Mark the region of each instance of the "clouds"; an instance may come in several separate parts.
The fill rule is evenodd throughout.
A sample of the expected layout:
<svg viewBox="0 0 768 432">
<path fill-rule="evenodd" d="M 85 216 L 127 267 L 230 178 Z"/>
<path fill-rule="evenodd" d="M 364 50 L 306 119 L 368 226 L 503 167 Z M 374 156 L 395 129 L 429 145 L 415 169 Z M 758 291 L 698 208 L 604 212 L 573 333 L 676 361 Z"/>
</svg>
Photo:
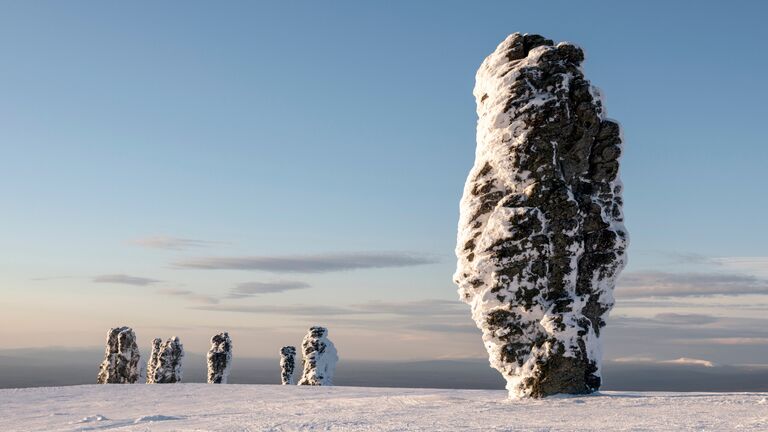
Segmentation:
<svg viewBox="0 0 768 432">
<path fill-rule="evenodd" d="M 413 301 L 391 302 L 372 301 L 365 303 L 341 306 L 312 305 L 225 305 L 192 307 L 192 309 L 226 312 L 236 312 L 260 314 L 311 316 L 381 315 L 391 315 L 403 317 L 418 317 L 422 318 L 435 317 L 462 317 L 471 322 L 469 315 L 463 304 L 457 301 L 451 301 L 439 299 L 426 299 Z"/>
<path fill-rule="evenodd" d="M 160 289 L 156 291 L 159 294 L 165 295 L 172 296 L 195 302 L 199 303 L 210 304 L 218 304 L 219 300 L 213 297 L 199 294 L 188 290 L 176 289 Z"/>
<path fill-rule="evenodd" d="M 720 364 L 739 364 L 754 363 L 756 358 L 765 358 L 768 353 L 768 319 L 762 318 L 749 318 L 741 316 L 715 315 L 700 313 L 659 313 L 652 317 L 617 316 L 609 318 L 608 326 L 604 330 L 604 346 L 606 358 L 627 357 L 650 357 L 664 359 L 676 359 L 680 358 L 701 359 Z M 729 309 L 723 309 L 726 314 L 734 313 Z"/>
<path fill-rule="evenodd" d="M 274 282 L 247 282 L 238 284 L 230 291 L 229 298 L 246 298 L 261 294 L 278 293 L 294 290 L 305 289 L 310 287 L 310 285 L 304 282 L 298 281 L 278 281 Z"/>
<path fill-rule="evenodd" d="M 743 295 L 768 295 L 768 257 L 710 257 L 696 253 L 682 252 L 654 251 L 655 256 L 664 258 L 664 262 L 659 264 L 663 267 L 673 266 L 687 271 L 668 272 L 664 271 L 649 271 L 627 272 L 619 279 L 615 293 L 617 297 L 626 299 L 648 297 L 698 297 L 720 295 L 728 296 Z"/>
<path fill-rule="evenodd" d="M 652 317 L 625 316 L 621 315 L 609 317 L 608 322 L 611 327 L 646 328 L 650 328 L 673 327 L 677 329 L 690 328 L 694 328 L 698 331 L 711 324 L 720 323 L 724 319 L 713 315 L 694 313 L 687 314 L 669 313 L 659 313 Z"/>
<path fill-rule="evenodd" d="M 417 323 L 409 325 L 408 327 L 413 330 L 422 331 L 442 333 L 448 333 L 469 334 L 477 336 L 481 336 L 481 332 L 474 323 L 468 320 L 470 322 L 463 324 L 435 323 Z"/>
<path fill-rule="evenodd" d="M 128 285 L 140 287 L 144 287 L 153 285 L 164 282 L 164 281 L 142 277 L 134 276 L 123 274 L 106 274 L 93 277 L 91 282 L 98 283 L 104 283 Z M 196 293 L 189 290 L 169 288 L 162 288 L 155 291 L 159 295 L 171 296 L 197 303 L 210 304 L 218 304 L 220 299 L 210 296 Z"/>
<path fill-rule="evenodd" d="M 137 286 L 150 286 L 163 281 L 153 279 L 122 274 L 108 274 L 94 277 L 92 281 L 96 283 L 104 283 L 119 284 Z M 205 295 L 199 294 L 189 290 L 168 288 L 162 288 L 155 291 L 158 294 L 175 297 L 197 303 L 212 304 L 216 304 L 220 302 L 217 298 Z"/>
<path fill-rule="evenodd" d="M 428 316 L 432 317 L 437 316 L 457 316 L 469 319 L 470 315 L 467 308 L 461 302 L 452 300 L 432 299 L 425 299 L 423 300 L 392 302 L 373 301 L 360 304 L 351 305 L 351 308 L 358 310 L 361 314 L 387 314 L 403 316 L 420 317 Z"/>
<path fill-rule="evenodd" d="M 716 264 L 727 268 L 731 270 L 736 270 L 760 277 L 768 278 L 768 257 L 723 257 L 719 258 L 714 258 L 710 260 Z"/>
<path fill-rule="evenodd" d="M 221 244 L 217 242 L 201 240 L 160 235 L 141 238 L 133 240 L 132 243 L 141 246 L 148 248 L 171 250 L 176 250 L 176 251 Z"/>
<path fill-rule="evenodd" d="M 93 277 L 91 282 L 98 283 L 103 283 L 120 284 L 138 286 L 146 286 L 162 282 L 158 280 L 142 277 L 132 276 L 124 274 L 106 274 Z"/>
<path fill-rule="evenodd" d="M 231 305 L 227 304 L 194 306 L 189 309 L 214 312 L 255 314 L 273 317 L 282 322 L 297 322 L 322 320 L 325 324 L 335 327 L 368 332 L 394 332 L 401 338 L 417 336 L 430 338 L 438 334 L 455 339 L 475 338 L 478 342 L 480 333 L 471 318 L 467 307 L 462 302 L 439 299 L 425 299 L 420 300 L 391 302 L 373 301 L 349 305 L 325 305 L 305 304 L 283 305 L 276 304 L 264 305 Z"/>
<path fill-rule="evenodd" d="M 672 325 L 695 325 L 710 324 L 719 321 L 719 318 L 710 315 L 702 314 L 689 314 L 667 313 L 660 313 L 655 316 L 656 321 L 660 323 Z"/>
<path fill-rule="evenodd" d="M 659 360 L 652 357 L 647 357 L 643 356 L 637 357 L 630 356 L 628 357 L 620 357 L 612 359 L 611 361 L 619 363 L 645 363 L 663 365 L 697 366 L 711 368 L 717 366 L 717 364 L 708 360 L 692 358 L 682 357 L 670 360 Z"/>
<path fill-rule="evenodd" d="M 231 312 L 255 314 L 287 315 L 298 316 L 332 316 L 347 315 L 359 313 L 353 310 L 343 307 L 328 306 L 322 305 L 231 305 L 202 306 L 191 307 L 188 309 L 222 312 Z"/>
<path fill-rule="evenodd" d="M 173 269 L 251 270 L 278 273 L 291 273 L 314 274 L 365 269 L 408 267 L 437 263 L 435 258 L 422 254 L 402 252 L 343 252 L 308 255 L 222 257 L 204 257 L 180 259 L 172 263 Z M 159 294 L 186 299 L 209 306 L 211 310 L 216 310 L 245 313 L 264 313 L 268 311 L 259 306 L 229 305 L 218 305 L 223 299 L 244 299 L 266 294 L 272 294 L 311 288 L 309 284 L 303 281 L 284 280 L 280 281 L 251 281 L 238 283 L 225 295 L 201 295 L 189 290 L 167 289 L 156 291 Z M 212 245 L 217 242 L 167 236 L 153 236 L 134 240 L 133 243 L 150 248 L 170 250 L 181 250 Z M 162 282 L 158 280 L 122 274 L 110 274 L 94 277 L 92 282 L 146 286 Z M 270 307 L 270 311 L 279 310 L 286 314 L 331 313 L 340 315 L 354 313 L 354 308 L 332 308 L 314 307 L 310 310 L 306 310 L 300 306 L 281 306 L 277 308 Z M 385 303 L 380 307 L 389 307 Z"/>
<path fill-rule="evenodd" d="M 678 341 L 689 344 L 709 345 L 742 346 L 758 346 L 763 347 L 768 346 L 768 336 L 766 337 L 719 337 L 707 338 L 707 337 L 691 339 L 683 339 Z"/>
<path fill-rule="evenodd" d="M 725 295 L 763 294 L 768 294 L 768 281 L 751 275 L 719 273 L 690 273 L 646 272 L 625 273 L 620 279 L 615 294 L 619 298 L 662 297 L 675 297 Z"/>
<path fill-rule="evenodd" d="M 346 271 L 360 269 L 388 268 L 416 266 L 437 263 L 435 259 L 424 255 L 408 253 L 382 252 L 360 252 L 358 253 L 332 253 L 309 255 L 268 256 L 234 257 L 206 257 L 180 260 L 173 263 L 175 267 L 188 269 L 239 270 L 255 270 L 276 273 L 320 273 Z"/>
<path fill-rule="evenodd" d="M 682 357 L 672 360 L 659 361 L 660 363 L 665 364 L 686 365 L 690 365 L 708 367 L 714 367 L 716 364 L 710 361 L 701 359 L 688 358 L 684 357 Z"/>
</svg>

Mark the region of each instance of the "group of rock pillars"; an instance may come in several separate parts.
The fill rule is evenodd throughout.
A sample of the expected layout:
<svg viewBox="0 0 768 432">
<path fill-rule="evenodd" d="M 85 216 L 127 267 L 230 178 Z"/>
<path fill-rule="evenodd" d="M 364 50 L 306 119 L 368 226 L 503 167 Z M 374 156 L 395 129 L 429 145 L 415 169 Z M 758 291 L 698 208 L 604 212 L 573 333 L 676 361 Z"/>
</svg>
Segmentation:
<svg viewBox="0 0 768 432">
<path fill-rule="evenodd" d="M 338 357 L 334 344 L 327 338 L 328 330 L 323 327 L 316 326 L 310 328 L 302 343 L 302 351 L 304 362 L 301 377 L 298 381 L 298 385 L 326 386 L 333 385 L 333 378 Z M 283 385 L 292 385 L 297 384 L 296 350 L 295 346 L 284 346 L 280 351 L 281 381 Z"/>
<path fill-rule="evenodd" d="M 316 326 L 310 328 L 302 343 L 302 351 L 304 359 L 303 373 L 297 378 L 296 348 L 292 346 L 283 347 L 280 352 L 281 381 L 283 385 L 299 385 L 328 386 L 333 384 L 333 378 L 338 357 L 334 344 L 327 338 L 328 330 L 323 327 Z M 138 383 L 140 376 L 139 364 L 140 356 L 135 333 L 130 327 L 117 327 L 109 330 L 106 339 L 105 358 L 101 364 L 97 382 L 101 384 L 129 384 Z M 146 384 L 178 383 L 182 381 L 184 349 L 179 338 L 174 336 L 164 342 L 159 338 L 153 339 L 151 353 L 146 366 Z M 211 347 L 207 354 L 207 382 L 213 384 L 227 384 L 232 362 L 232 341 L 227 332 L 214 335 L 211 340 Z"/>
<path fill-rule="evenodd" d="M 461 202 L 456 251 L 458 262 L 454 279 L 461 299 L 470 305 L 473 319 L 481 330 L 491 366 L 503 374 L 511 397 L 543 397 L 558 393 L 591 393 L 601 386 L 601 330 L 614 303 L 613 292 L 616 280 L 625 265 L 629 238 L 624 223 L 619 163 L 623 144 L 619 123 L 608 119 L 600 91 L 585 78 L 581 66 L 585 56 L 581 48 L 566 42 L 557 44 L 541 36 L 515 33 L 506 38 L 483 62 L 476 76 L 475 95 L 478 115 L 476 160 L 468 176 Z M 136 383 L 139 354 L 132 329 L 124 327 L 110 330 L 99 383 Z M 312 327 L 302 343 L 304 366 L 298 385 L 331 385 L 337 356 L 324 327 Z M 180 382 L 183 348 L 176 337 L 163 342 L 155 338 L 146 382 Z M 231 360 L 231 342 L 225 332 L 214 337 L 208 357 L 209 382 L 225 383 Z M 280 350 L 281 380 L 284 385 L 297 383 L 296 347 L 286 346 Z"/>
</svg>

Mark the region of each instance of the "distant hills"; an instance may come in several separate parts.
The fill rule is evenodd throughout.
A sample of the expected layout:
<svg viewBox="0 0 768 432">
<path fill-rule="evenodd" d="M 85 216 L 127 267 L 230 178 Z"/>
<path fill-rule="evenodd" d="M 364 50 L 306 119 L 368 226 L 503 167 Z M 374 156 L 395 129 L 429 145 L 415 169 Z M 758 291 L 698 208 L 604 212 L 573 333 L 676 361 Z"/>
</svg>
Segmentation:
<svg viewBox="0 0 768 432">
<path fill-rule="evenodd" d="M 768 391 L 768 366 L 708 366 L 692 364 L 665 364 L 624 361 L 620 362 L 606 361 L 603 368 L 604 390 L 647 391 Z M 487 361 L 481 359 L 398 362 L 348 360 L 342 358 L 338 365 L 335 384 L 343 386 L 485 389 L 504 389 L 504 381 L 498 373 L 489 367 Z M 0 388 L 57 386 L 95 383 L 99 364 L 103 355 L 103 349 L 95 348 L 77 350 L 62 348 L 22 349 L 0 350 Z M 234 356 L 230 380 L 231 384 L 280 384 L 279 359 L 250 358 Z M 201 354 L 187 353 L 184 362 L 184 382 L 205 382 L 205 360 Z"/>
</svg>

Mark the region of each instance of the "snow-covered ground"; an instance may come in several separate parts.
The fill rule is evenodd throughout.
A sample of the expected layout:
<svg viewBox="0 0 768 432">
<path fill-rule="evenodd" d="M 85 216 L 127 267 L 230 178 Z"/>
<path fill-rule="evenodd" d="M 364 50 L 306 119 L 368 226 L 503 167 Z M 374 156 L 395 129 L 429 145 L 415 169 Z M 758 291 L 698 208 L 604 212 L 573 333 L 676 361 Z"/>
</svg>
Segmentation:
<svg viewBox="0 0 768 432">
<path fill-rule="evenodd" d="M 700 431 L 709 430 L 768 431 L 768 393 L 652 393 L 610 392 L 584 397 L 558 397 L 541 400 L 506 401 L 506 391 L 338 387 L 310 387 L 259 385 L 222 385 L 190 384 L 138 385 L 94 385 L 0 390 L 0 431 L 86 431 L 90 430 L 143 431 L 257 431 L 331 430 L 454 431 Z"/>
</svg>

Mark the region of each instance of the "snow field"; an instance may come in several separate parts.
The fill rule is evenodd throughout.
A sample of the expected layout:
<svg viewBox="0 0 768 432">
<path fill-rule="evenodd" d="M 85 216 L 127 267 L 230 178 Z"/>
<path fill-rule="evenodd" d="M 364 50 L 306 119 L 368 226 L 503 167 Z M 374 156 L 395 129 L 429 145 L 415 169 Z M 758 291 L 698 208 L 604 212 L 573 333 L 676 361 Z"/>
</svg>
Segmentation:
<svg viewBox="0 0 768 432">
<path fill-rule="evenodd" d="M 540 399 L 508 400 L 504 390 L 456 390 L 303 386 L 178 384 L 156 385 L 94 385 L 0 390 L 0 430 L 5 431 L 305 431 L 564 431 L 768 431 L 768 393 L 660 393 L 604 392 L 597 395 Z"/>
</svg>

